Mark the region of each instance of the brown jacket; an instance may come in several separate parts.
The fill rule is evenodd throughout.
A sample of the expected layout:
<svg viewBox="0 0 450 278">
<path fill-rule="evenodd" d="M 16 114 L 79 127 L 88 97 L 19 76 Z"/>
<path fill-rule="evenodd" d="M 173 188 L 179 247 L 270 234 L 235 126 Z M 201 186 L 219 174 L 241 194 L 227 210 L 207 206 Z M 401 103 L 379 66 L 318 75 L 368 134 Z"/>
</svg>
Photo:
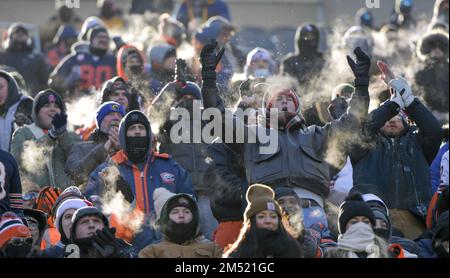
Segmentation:
<svg viewBox="0 0 450 278">
<path fill-rule="evenodd" d="M 139 258 L 220 258 L 222 254 L 222 249 L 213 242 L 204 239 L 198 238 L 191 243 L 187 245 L 181 245 L 163 240 L 157 244 L 153 244 L 149 245 L 143 249 L 138 254 Z"/>
</svg>

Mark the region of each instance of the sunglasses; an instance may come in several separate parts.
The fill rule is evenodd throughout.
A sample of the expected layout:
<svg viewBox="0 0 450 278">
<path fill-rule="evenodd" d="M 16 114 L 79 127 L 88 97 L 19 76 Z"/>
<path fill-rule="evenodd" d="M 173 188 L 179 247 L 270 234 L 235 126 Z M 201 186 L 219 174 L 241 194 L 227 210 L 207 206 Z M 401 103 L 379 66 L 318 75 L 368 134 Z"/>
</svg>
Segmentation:
<svg viewBox="0 0 450 278">
<path fill-rule="evenodd" d="M 32 237 L 21 238 L 19 237 L 14 237 L 10 239 L 9 244 L 13 246 L 31 245 L 32 245 L 33 241 Z"/>
</svg>

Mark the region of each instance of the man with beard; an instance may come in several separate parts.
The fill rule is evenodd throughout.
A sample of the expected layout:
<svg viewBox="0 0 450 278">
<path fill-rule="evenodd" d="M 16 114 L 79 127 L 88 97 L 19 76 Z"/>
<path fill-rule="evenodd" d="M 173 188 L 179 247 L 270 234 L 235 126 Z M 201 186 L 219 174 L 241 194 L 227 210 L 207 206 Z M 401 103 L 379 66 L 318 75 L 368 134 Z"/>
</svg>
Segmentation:
<svg viewBox="0 0 450 278">
<path fill-rule="evenodd" d="M 435 30 L 426 34 L 419 42 L 416 51 L 419 62 L 419 68 L 415 75 L 416 85 L 419 92 L 423 92 L 423 97 L 430 109 L 447 115 L 447 120 L 448 122 L 449 100 L 449 81 L 448 77 L 449 73 L 449 34 L 439 30 Z"/>
<path fill-rule="evenodd" d="M 289 226 L 288 230 L 294 238 L 298 240 L 303 249 L 304 257 L 307 258 L 319 258 L 323 256 L 325 248 L 334 247 L 335 243 L 331 236 L 330 232 L 326 226 L 322 223 L 317 223 L 305 228 L 303 219 L 306 217 L 310 217 L 311 213 L 306 212 L 303 210 L 308 209 L 308 201 L 299 198 L 295 191 L 289 188 L 283 187 L 278 187 L 275 191 L 275 199 L 282 208 L 287 217 Z"/>
<path fill-rule="evenodd" d="M 147 246 L 139 252 L 139 258 L 219 258 L 222 253 L 219 246 L 201 236 L 200 227 L 199 209 L 194 198 L 187 194 L 174 194 L 162 188 L 158 188 L 154 193 L 157 217 L 160 229 L 163 235 L 163 239 L 160 243 Z"/>
<path fill-rule="evenodd" d="M 314 25 L 310 23 L 306 23 L 298 27 L 295 37 L 296 44 L 295 47 L 296 52 L 287 55 L 282 62 L 280 71 L 282 74 L 289 75 L 297 79 L 299 84 L 303 85 L 310 80 L 320 72 L 323 66 L 325 61 L 321 53 L 318 51 L 320 35 L 319 29 Z"/>
<path fill-rule="evenodd" d="M 18 162 L 22 175 L 41 187 L 48 186 L 65 188 L 73 184 L 64 170 L 64 165 L 71 148 L 79 140 L 74 133 L 67 131 L 67 119 L 66 108 L 63 101 L 58 93 L 48 88 L 36 95 L 33 105 L 32 116 L 34 120 L 33 124 L 23 126 L 14 132 L 11 144 L 11 152 Z M 37 154 L 42 163 L 37 163 L 33 161 L 31 166 L 28 160 L 30 155 L 36 156 Z"/>
<path fill-rule="evenodd" d="M 53 88 L 66 95 L 67 99 L 75 98 L 80 94 L 90 93 L 92 89 L 99 89 L 103 82 L 111 78 L 115 75 L 116 64 L 114 55 L 108 53 L 110 38 L 107 30 L 103 27 L 94 27 L 88 32 L 89 46 L 89 53 L 79 52 L 75 52 L 64 58 L 51 74 L 49 81 L 49 85 Z"/>
<path fill-rule="evenodd" d="M 8 29 L 7 38 L 5 44 L 5 50 L 0 52 L 0 63 L 14 68 L 19 73 L 23 76 L 24 79 L 32 96 L 35 96 L 39 90 L 44 89 L 47 84 L 49 69 L 44 57 L 42 54 L 35 51 L 32 39 L 27 28 L 22 23 L 12 24 Z"/>
<path fill-rule="evenodd" d="M 71 150 L 65 165 L 66 172 L 70 175 L 76 184 L 80 185 L 86 183 L 89 175 L 97 166 L 106 161 L 108 157 L 113 155 L 120 149 L 119 138 L 119 124 L 126 113 L 124 107 L 116 102 L 110 101 L 102 104 L 97 111 L 96 122 L 96 129 L 89 137 L 89 141 L 76 144 Z"/>
</svg>

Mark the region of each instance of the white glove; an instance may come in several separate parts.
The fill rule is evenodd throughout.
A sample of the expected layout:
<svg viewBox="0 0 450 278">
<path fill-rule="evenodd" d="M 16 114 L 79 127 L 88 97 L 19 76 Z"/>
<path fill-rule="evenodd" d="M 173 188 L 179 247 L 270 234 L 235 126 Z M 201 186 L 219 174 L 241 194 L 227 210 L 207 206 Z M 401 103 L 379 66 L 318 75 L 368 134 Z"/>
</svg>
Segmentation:
<svg viewBox="0 0 450 278">
<path fill-rule="evenodd" d="M 392 79 L 389 83 L 389 86 L 393 88 L 396 92 L 395 96 L 396 94 L 397 96 L 397 92 L 403 92 L 400 97 L 402 98 L 404 103 L 404 107 L 409 107 L 409 106 L 414 100 L 415 99 L 412 93 L 411 87 L 405 79 L 401 77 L 397 77 L 396 79 Z"/>
<path fill-rule="evenodd" d="M 398 104 L 400 110 L 403 110 L 405 108 L 405 104 L 403 99 L 400 93 L 400 92 L 395 89 L 392 88 L 391 93 L 394 92 L 391 96 L 390 99 L 391 101 L 397 103 L 397 106 Z"/>
</svg>

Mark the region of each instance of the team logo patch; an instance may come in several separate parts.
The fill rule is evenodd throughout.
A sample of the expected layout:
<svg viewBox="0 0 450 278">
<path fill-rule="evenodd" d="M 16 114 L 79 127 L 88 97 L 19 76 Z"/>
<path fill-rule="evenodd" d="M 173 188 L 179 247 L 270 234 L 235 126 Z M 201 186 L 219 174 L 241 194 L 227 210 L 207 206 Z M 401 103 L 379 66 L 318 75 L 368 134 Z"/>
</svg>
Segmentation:
<svg viewBox="0 0 450 278">
<path fill-rule="evenodd" d="M 171 173 L 167 172 L 164 172 L 160 174 L 162 181 L 166 184 L 173 184 L 175 181 L 175 175 Z"/>
<path fill-rule="evenodd" d="M 267 205 L 267 210 L 271 211 L 275 211 L 275 204 L 271 202 L 268 202 Z"/>
<path fill-rule="evenodd" d="M 56 101 L 56 96 L 52 94 L 51 93 L 48 97 L 49 104 L 50 103 L 55 103 Z"/>
<path fill-rule="evenodd" d="M 111 109 L 115 111 L 119 111 L 119 106 L 115 104 L 112 104 L 111 107 Z"/>
</svg>

